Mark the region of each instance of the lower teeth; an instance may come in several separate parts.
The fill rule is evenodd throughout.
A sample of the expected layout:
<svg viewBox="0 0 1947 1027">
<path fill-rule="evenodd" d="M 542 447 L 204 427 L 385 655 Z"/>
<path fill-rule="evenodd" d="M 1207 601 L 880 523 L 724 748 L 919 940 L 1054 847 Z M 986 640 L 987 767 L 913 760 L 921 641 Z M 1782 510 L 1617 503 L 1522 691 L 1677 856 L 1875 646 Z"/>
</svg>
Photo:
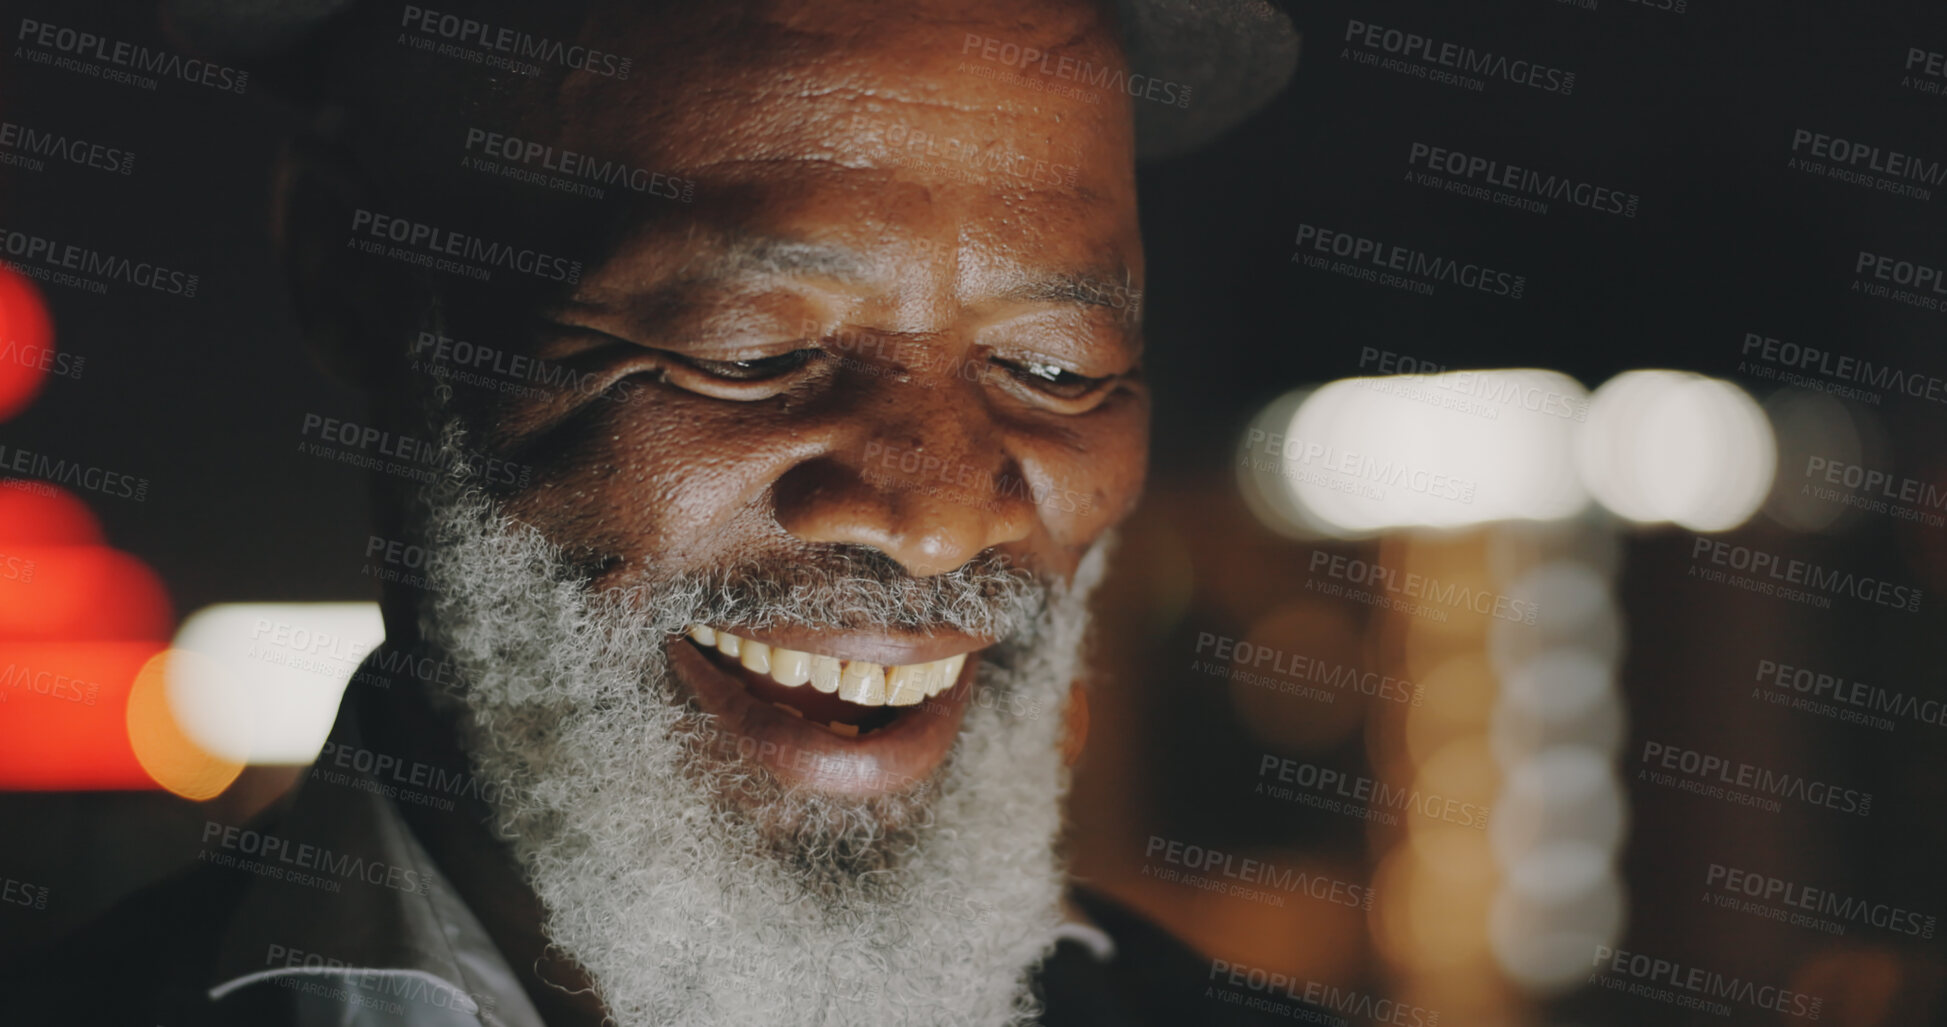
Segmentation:
<svg viewBox="0 0 1947 1027">
<path fill-rule="evenodd" d="M 839 720 L 824 722 L 812 719 L 800 710 L 783 703 L 774 702 L 773 705 L 796 717 L 844 737 L 857 738 L 879 730 L 898 717 L 899 712 L 874 710 L 860 720 L 855 722 Z"/>
</svg>

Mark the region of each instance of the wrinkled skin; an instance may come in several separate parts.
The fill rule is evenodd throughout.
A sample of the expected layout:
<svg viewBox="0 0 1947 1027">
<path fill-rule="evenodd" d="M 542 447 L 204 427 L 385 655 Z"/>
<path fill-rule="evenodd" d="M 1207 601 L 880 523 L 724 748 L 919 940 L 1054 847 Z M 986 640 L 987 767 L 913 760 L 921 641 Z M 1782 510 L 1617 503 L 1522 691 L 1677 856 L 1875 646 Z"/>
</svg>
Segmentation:
<svg viewBox="0 0 1947 1027">
<path fill-rule="evenodd" d="M 584 387 L 514 392 L 454 384 L 449 406 L 477 451 L 528 471 L 522 484 L 492 489 L 503 508 L 576 556 L 601 587 L 748 561 L 809 559 L 833 544 L 873 548 L 916 577 L 946 573 L 991 550 L 1054 579 L 1070 575 L 1087 547 L 1130 511 L 1143 484 L 1148 406 L 1136 309 L 1143 284 L 1128 97 L 981 57 L 988 38 L 1102 66 L 1121 63 L 1112 18 L 1091 3 L 836 3 L 741 3 L 676 14 L 620 4 L 582 16 L 521 9 L 469 15 L 632 58 L 629 79 L 557 70 L 520 80 L 399 46 L 395 8 L 353 34 L 370 52 L 346 60 L 338 97 L 368 115 L 331 185 L 295 188 L 286 222 L 300 304 L 335 364 L 367 382 L 396 428 L 426 436 L 425 397 L 435 378 L 399 356 L 436 302 L 444 335 L 570 368 Z M 413 285 L 397 263 L 347 252 L 346 211 L 360 206 L 581 260 L 578 283 L 547 283 L 498 268 L 485 288 L 433 273 Z M 459 168 L 473 127 L 658 173 L 691 186 L 690 202 L 613 186 L 597 201 Z M 517 967 L 540 949 L 529 905 L 492 900 L 487 915 Z M 805 648 L 977 649 L 991 639 L 915 636 L 806 638 Z M 506 884 L 509 868 L 434 840 L 476 900 Z M 938 730 L 893 762 L 907 779 L 936 767 L 953 739 Z M 396 641 L 414 635 L 413 594 L 387 594 L 388 631 Z M 382 480 L 382 530 L 396 530 L 410 484 Z"/>
</svg>

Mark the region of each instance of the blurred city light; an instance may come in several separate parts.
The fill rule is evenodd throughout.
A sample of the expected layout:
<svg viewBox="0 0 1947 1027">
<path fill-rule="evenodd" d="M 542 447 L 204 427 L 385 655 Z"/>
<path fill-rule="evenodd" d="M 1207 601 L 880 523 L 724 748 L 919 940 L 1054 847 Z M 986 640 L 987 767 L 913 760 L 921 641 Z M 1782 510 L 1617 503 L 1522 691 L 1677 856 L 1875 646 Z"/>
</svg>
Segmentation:
<svg viewBox="0 0 1947 1027">
<path fill-rule="evenodd" d="M 200 802 L 221 794 L 242 772 L 244 761 L 221 757 L 186 736 L 170 702 L 170 680 L 187 676 L 184 669 L 202 658 L 198 654 L 172 649 L 153 655 L 135 676 L 126 707 L 126 724 L 131 751 L 151 780 L 178 796 Z"/>
<path fill-rule="evenodd" d="M 360 662 L 383 638 L 383 627 L 376 603 L 263 604 L 213 604 L 186 618 L 175 639 L 166 677 L 169 705 L 186 738 L 220 759 L 251 764 L 308 764 L 314 760 L 334 720 L 342 693 Z"/>
<path fill-rule="evenodd" d="M 1738 526 L 1756 512 L 1770 490 L 1777 460 L 1777 446 L 1764 412 L 1748 394 L 1730 383 L 1687 372 L 1642 369 L 1618 375 L 1596 391 L 1578 449 L 1580 471 L 1589 489 L 1609 510 L 1638 523 L 1673 523 L 1698 531 L 1723 531 Z"/>
<path fill-rule="evenodd" d="M 57 356 L 53 351 L 52 325 L 45 304 L 30 281 L 5 266 L 0 266 L 0 420 L 8 419 L 31 403 L 41 386 L 46 372 L 57 365 Z"/>
<path fill-rule="evenodd" d="M 1699 531 L 1724 531 L 1746 521 L 1764 501 L 1772 486 L 1779 449 L 1763 409 L 1736 385 L 1692 373 L 1656 370 L 1624 372 L 1591 395 L 1577 381 L 1559 372 L 1537 369 L 1503 369 L 1338 380 L 1280 397 L 1254 417 L 1242 440 L 1238 469 L 1245 501 L 1265 524 L 1287 535 L 1355 538 L 1402 528 L 1456 528 L 1502 521 L 1558 521 L 1578 516 L 1594 498 L 1628 522 L 1673 523 Z"/>
<path fill-rule="evenodd" d="M 163 644 L 172 622 L 171 604 L 157 575 L 138 558 L 103 545 L 98 521 L 78 497 L 42 481 L 0 479 L 0 790 L 141 789 L 154 786 L 128 745 L 123 713 L 137 671 Z"/>
<path fill-rule="evenodd" d="M 1572 468 L 1574 419 L 1587 403 L 1582 385 L 1555 371 L 1517 369 L 1338 380 L 1320 387 L 1299 406 L 1283 432 L 1247 440 L 1248 457 L 1272 462 L 1299 504 L 1328 530 L 1352 535 L 1408 526 L 1452 527 L 1509 519 L 1555 519 L 1575 515 L 1589 500 Z"/>
</svg>

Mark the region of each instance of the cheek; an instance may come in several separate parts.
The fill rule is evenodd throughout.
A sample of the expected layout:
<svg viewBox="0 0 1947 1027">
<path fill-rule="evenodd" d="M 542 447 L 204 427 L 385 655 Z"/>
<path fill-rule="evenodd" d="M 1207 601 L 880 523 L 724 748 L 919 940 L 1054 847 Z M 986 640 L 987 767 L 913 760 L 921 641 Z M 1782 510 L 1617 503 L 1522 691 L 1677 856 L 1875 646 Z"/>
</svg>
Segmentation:
<svg viewBox="0 0 1947 1027">
<path fill-rule="evenodd" d="M 1023 445 L 1023 465 L 1035 487 L 1039 517 L 1054 540 L 1065 547 L 1081 550 L 1128 515 L 1139 499 L 1146 475 L 1148 412 L 1146 397 L 1136 396 L 1118 402 L 1116 409 L 1100 411 L 1058 438 L 1038 438 Z"/>
<path fill-rule="evenodd" d="M 774 478 L 797 458 L 795 435 L 752 411 L 648 386 L 602 410 L 592 410 L 551 432 L 534 460 L 538 470 L 533 486 L 506 498 L 508 513 L 537 527 L 559 545 L 654 562 L 664 569 L 698 568 L 720 562 L 725 550 L 762 534 L 766 516 L 762 498 Z"/>
</svg>

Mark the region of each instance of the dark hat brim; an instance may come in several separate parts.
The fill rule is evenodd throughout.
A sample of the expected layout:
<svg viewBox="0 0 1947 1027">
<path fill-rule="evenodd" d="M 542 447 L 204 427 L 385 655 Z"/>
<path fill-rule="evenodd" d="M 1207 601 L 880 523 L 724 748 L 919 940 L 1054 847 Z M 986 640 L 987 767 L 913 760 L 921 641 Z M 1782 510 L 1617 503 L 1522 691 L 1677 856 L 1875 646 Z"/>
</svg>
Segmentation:
<svg viewBox="0 0 1947 1027">
<path fill-rule="evenodd" d="M 1150 159 L 1172 156 L 1199 148 L 1254 114 L 1289 82 L 1298 61 L 1300 38 L 1288 18 L 1264 0 L 1118 0 L 1119 18 L 1130 71 L 1123 84 L 1133 99 L 1139 157 Z M 354 0 L 162 0 L 161 13 L 170 31 L 194 49 L 248 63 L 269 60 L 299 47 L 306 37 L 358 3 Z"/>
<path fill-rule="evenodd" d="M 1141 93 L 1132 90 L 1139 156 L 1150 160 L 1195 150 L 1246 120 L 1286 86 L 1296 69 L 1301 39 L 1288 18 L 1263 0 L 1119 0 L 1124 45 L 1132 76 L 1144 75 Z M 1181 96 L 1187 90 L 1187 100 L 1163 103 L 1158 97 Z"/>
</svg>

